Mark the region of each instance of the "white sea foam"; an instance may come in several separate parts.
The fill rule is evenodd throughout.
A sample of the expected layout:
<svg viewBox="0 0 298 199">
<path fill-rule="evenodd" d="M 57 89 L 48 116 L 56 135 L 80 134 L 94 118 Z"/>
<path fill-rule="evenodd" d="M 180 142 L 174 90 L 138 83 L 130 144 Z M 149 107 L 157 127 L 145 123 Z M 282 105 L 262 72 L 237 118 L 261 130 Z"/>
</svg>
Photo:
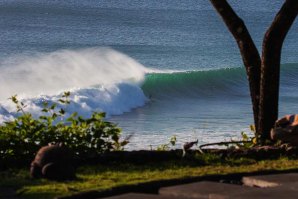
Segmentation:
<svg viewBox="0 0 298 199">
<path fill-rule="evenodd" d="M 187 70 L 178 70 L 164 69 L 148 68 L 146 68 L 145 72 L 148 73 L 155 74 L 153 73 L 162 74 L 168 74 L 177 73 L 190 72 Z"/>
<path fill-rule="evenodd" d="M 90 115 L 94 111 L 103 111 L 110 115 L 117 115 L 129 111 L 134 108 L 144 105 L 147 99 L 140 87 L 145 75 L 146 68 L 131 58 L 114 50 L 106 48 L 88 48 L 90 49 L 72 50 L 63 50 L 51 53 L 45 53 L 36 55 L 32 57 L 19 57 L 11 60 L 6 64 L 0 66 L 0 98 L 1 102 L 0 111 L 0 122 L 10 119 L 16 114 L 14 105 L 6 99 L 10 96 L 17 94 L 22 101 L 27 105 L 26 111 L 36 114 L 41 110 L 42 101 L 56 102 L 60 97 L 63 91 L 71 91 L 70 100 L 73 102 L 67 108 L 69 112 L 75 111 L 84 116 Z"/>
</svg>

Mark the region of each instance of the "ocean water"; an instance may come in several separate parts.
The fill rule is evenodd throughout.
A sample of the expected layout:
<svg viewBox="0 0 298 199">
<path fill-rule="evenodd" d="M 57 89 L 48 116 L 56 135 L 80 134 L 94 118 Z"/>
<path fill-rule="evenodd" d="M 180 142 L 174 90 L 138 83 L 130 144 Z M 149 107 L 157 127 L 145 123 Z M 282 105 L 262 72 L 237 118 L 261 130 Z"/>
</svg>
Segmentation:
<svg viewBox="0 0 298 199">
<path fill-rule="evenodd" d="M 7 99 L 16 93 L 27 105 L 26 110 L 37 116 L 43 100 L 56 101 L 63 91 L 71 91 L 71 104 L 66 110 L 70 112 L 76 111 L 85 116 L 89 116 L 94 111 L 106 111 L 107 119 L 116 123 L 123 129 L 123 136 L 133 134 L 128 150 L 149 149 L 168 142 L 171 136 L 177 136 L 177 148 L 184 142 L 198 139 L 200 144 L 211 142 L 235 139 L 240 136 L 241 131 L 249 132 L 249 125 L 253 123 L 251 105 L 245 72 L 236 43 L 208 0 L 188 0 L 184 1 L 172 0 L 84 0 L 52 1 L 30 0 L 0 0 L 0 122 L 12 119 L 16 114 L 14 106 Z M 280 100 L 280 115 L 298 112 L 298 23 L 296 19 L 284 43 L 282 57 Z M 242 1 L 230 0 L 232 5 L 236 11 L 244 20 L 257 46 L 261 49 L 263 35 L 281 6 L 283 1 L 272 1 L 262 0 Z"/>
</svg>

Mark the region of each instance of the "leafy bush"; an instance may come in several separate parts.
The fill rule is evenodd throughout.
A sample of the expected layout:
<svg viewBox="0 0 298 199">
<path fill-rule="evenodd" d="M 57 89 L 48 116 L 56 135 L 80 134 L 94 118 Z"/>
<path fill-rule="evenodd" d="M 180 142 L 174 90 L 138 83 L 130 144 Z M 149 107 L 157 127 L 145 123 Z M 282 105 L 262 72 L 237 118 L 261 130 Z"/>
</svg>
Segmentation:
<svg viewBox="0 0 298 199">
<path fill-rule="evenodd" d="M 114 124 L 104 120 L 105 113 L 101 112 L 94 112 L 90 118 L 84 119 L 75 112 L 66 118 L 65 109 L 57 107 L 61 104 L 67 106 L 70 102 L 68 98 L 70 93 L 66 91 L 58 103 L 50 104 L 46 102 L 43 103 L 42 115 L 35 119 L 32 114 L 24 111 L 26 105 L 19 101 L 16 96 L 10 98 L 15 105 L 20 115 L 12 121 L 6 122 L 0 126 L 0 161 L 2 158 L 2 161 L 33 158 L 35 154 L 40 147 L 52 142 L 55 143 L 61 142 L 73 150 L 79 157 L 84 158 L 92 157 L 104 152 L 114 150 L 121 150 L 129 141 L 125 140 L 121 142 L 119 140 L 121 130 Z"/>
</svg>

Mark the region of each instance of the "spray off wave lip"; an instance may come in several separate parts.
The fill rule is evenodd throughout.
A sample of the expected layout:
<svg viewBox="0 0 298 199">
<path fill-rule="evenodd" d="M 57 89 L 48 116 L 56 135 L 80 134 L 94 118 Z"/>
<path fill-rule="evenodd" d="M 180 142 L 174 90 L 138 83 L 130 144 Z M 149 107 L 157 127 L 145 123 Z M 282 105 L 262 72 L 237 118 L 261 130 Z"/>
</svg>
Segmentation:
<svg viewBox="0 0 298 199">
<path fill-rule="evenodd" d="M 41 94 L 56 94 L 56 93 L 75 88 L 85 88 L 90 86 L 103 85 L 108 85 L 125 82 L 130 83 L 141 83 L 144 78 L 146 68 L 131 58 L 123 54 L 108 48 L 86 48 L 88 49 L 72 50 L 61 50 L 50 53 L 41 53 L 30 56 L 18 56 L 10 58 L 9 61 L 2 63 L 0 67 L 0 90 L 1 88 L 0 100 L 6 99 L 10 96 L 15 94 L 24 95 L 27 97 L 34 96 Z"/>
</svg>

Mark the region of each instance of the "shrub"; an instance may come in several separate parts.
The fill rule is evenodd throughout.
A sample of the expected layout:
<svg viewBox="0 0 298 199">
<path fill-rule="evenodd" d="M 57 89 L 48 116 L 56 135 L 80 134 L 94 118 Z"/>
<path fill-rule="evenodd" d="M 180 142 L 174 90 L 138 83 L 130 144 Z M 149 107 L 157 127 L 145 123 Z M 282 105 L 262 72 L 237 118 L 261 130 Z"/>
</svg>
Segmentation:
<svg viewBox="0 0 298 199">
<path fill-rule="evenodd" d="M 39 148 L 46 145 L 51 142 L 56 143 L 60 142 L 72 149 L 79 158 L 84 158 L 93 157 L 101 153 L 113 150 L 121 150 L 124 145 L 128 143 L 126 139 L 122 142 L 119 141 L 121 129 L 114 124 L 104 120 L 106 114 L 102 112 L 94 112 L 90 118 L 84 118 L 78 115 L 76 112 L 72 113 L 66 119 L 65 109 L 56 107 L 60 104 L 67 105 L 71 102 L 68 99 L 70 92 L 65 92 L 62 97 L 57 103 L 51 104 L 47 102 L 43 103 L 42 115 L 36 118 L 30 113 L 24 111 L 26 105 L 19 101 L 15 95 L 10 98 L 15 105 L 20 115 L 12 121 L 6 122 L 0 126 L 0 161 L 5 161 L 23 159 L 32 159 Z"/>
</svg>

